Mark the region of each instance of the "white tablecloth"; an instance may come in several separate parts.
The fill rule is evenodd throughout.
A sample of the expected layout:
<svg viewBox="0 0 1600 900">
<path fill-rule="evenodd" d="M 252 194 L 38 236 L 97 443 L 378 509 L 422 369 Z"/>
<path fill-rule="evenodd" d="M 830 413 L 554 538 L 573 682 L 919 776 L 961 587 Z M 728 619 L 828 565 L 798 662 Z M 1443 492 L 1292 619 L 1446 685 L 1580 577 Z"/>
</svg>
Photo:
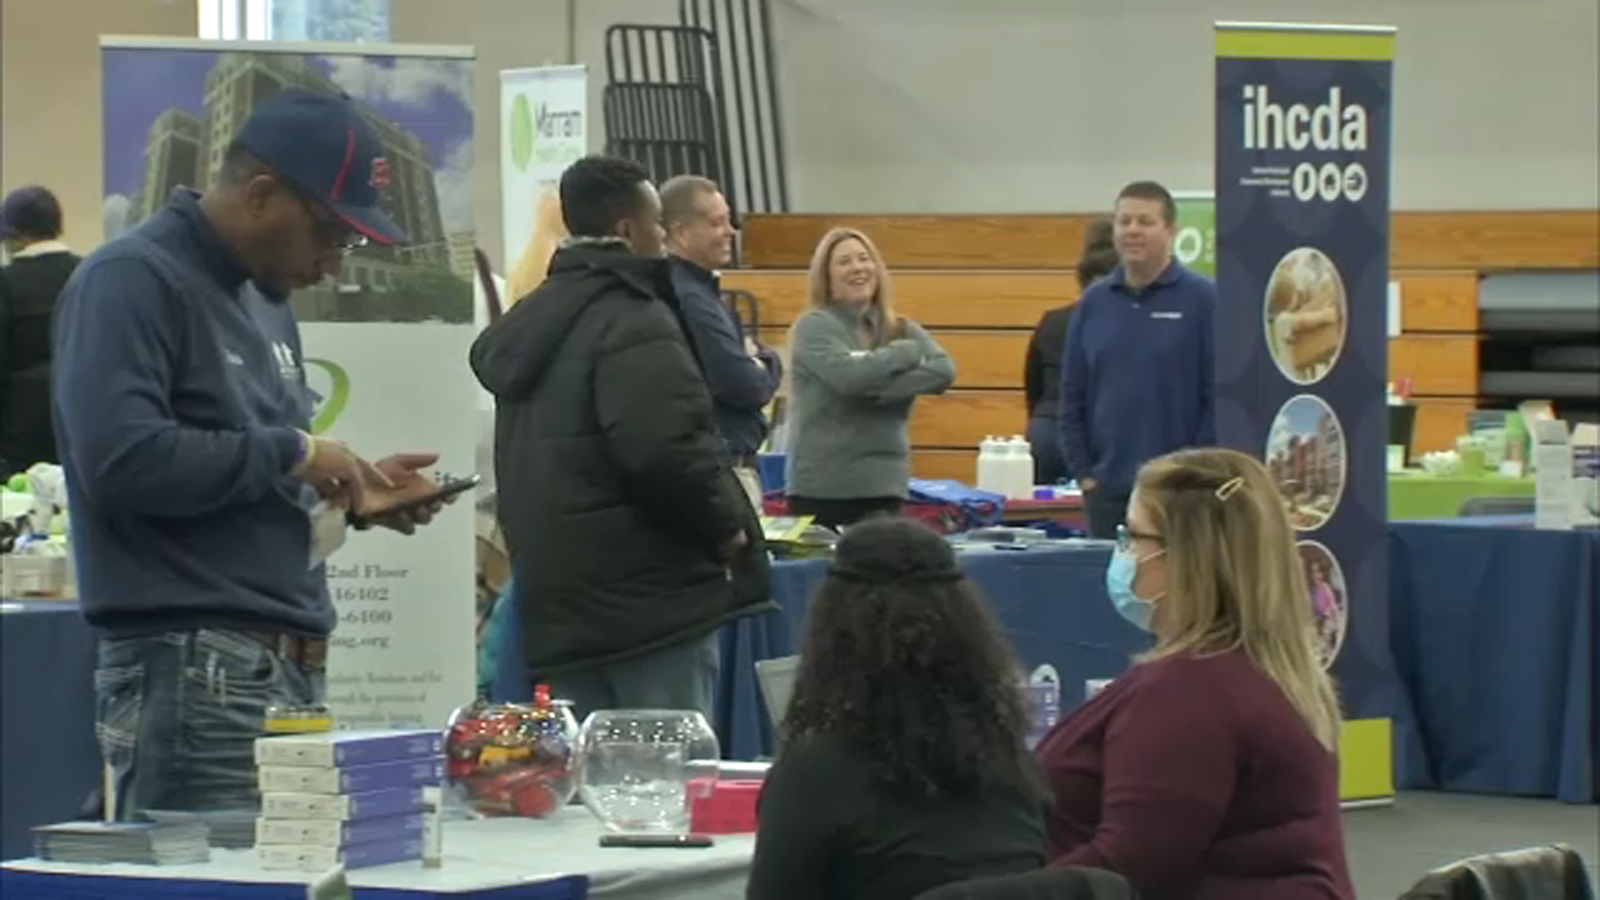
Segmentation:
<svg viewBox="0 0 1600 900">
<path fill-rule="evenodd" d="M 598 847 L 602 826 L 582 807 L 573 806 L 546 820 L 500 819 L 446 822 L 444 834 L 444 866 L 425 870 L 418 861 L 349 872 L 351 886 L 419 891 L 442 896 L 553 881 L 578 874 L 589 879 L 589 896 L 616 900 L 690 898 L 738 900 L 743 897 L 754 844 L 754 835 L 719 835 L 710 849 L 623 849 Z M 313 876 L 260 870 L 253 850 L 213 850 L 211 862 L 198 865 L 161 867 L 130 865 L 73 865 L 26 859 L 7 863 L 5 868 L 73 876 L 275 884 L 309 883 Z"/>
</svg>

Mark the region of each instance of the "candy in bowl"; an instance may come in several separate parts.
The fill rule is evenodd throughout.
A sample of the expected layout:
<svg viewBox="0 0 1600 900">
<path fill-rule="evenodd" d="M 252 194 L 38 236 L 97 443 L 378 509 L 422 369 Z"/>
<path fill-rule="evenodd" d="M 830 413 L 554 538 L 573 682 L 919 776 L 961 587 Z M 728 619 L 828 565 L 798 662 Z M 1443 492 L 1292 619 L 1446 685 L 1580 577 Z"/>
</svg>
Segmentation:
<svg viewBox="0 0 1600 900">
<path fill-rule="evenodd" d="M 533 704 L 491 704 L 479 702 L 453 713 L 446 738 L 449 782 L 460 800 L 480 815 L 542 818 L 570 801 L 576 789 L 576 744 L 579 729 L 568 702 L 550 699 L 548 687 L 540 684 Z"/>
</svg>

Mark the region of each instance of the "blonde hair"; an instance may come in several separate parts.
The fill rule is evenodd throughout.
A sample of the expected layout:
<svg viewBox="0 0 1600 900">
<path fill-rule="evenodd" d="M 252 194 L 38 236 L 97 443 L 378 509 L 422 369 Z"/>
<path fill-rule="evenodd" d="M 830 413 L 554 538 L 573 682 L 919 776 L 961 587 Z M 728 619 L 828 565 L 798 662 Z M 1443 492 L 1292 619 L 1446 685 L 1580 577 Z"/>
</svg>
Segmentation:
<svg viewBox="0 0 1600 900">
<path fill-rule="evenodd" d="M 832 254 L 837 245 L 845 240 L 854 239 L 861 243 L 874 263 L 878 277 L 876 290 L 870 304 L 875 346 L 886 342 L 896 317 L 893 307 L 889 273 L 877 246 L 861 230 L 845 227 L 835 227 L 827 232 L 818 243 L 809 268 L 808 285 L 808 300 L 810 308 L 819 309 L 828 307 L 832 302 L 830 287 L 830 266 Z"/>
<path fill-rule="evenodd" d="M 1278 686 L 1324 748 L 1335 750 L 1341 716 L 1333 682 L 1318 662 L 1306 575 L 1282 498 L 1266 469 L 1256 459 L 1230 449 L 1202 449 L 1177 452 L 1151 461 L 1140 470 L 1134 496 L 1153 529 L 1167 541 L 1168 597 L 1156 605 L 1157 646 L 1143 658 L 1148 661 L 1182 654 L 1210 655 L 1241 649 Z"/>
<path fill-rule="evenodd" d="M 507 295 L 503 300 L 503 306 L 506 310 L 535 289 L 545 280 L 551 259 L 563 238 L 567 237 L 567 231 L 563 222 L 559 197 L 554 186 L 548 186 L 536 196 L 530 235 L 521 255 L 512 267 L 507 278 Z"/>
</svg>

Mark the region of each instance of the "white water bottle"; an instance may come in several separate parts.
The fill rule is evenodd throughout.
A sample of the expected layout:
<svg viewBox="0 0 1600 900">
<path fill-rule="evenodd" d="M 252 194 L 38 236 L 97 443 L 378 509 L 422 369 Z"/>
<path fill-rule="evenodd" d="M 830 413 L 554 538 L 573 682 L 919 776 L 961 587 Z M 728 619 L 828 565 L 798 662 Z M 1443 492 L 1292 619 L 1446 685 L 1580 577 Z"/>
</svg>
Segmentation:
<svg viewBox="0 0 1600 900">
<path fill-rule="evenodd" d="M 977 463 L 977 489 L 997 493 L 1005 493 L 1003 476 L 1001 474 L 1003 463 L 1001 456 L 1003 443 L 994 436 L 990 435 L 985 437 L 981 443 Z"/>
<path fill-rule="evenodd" d="M 1016 434 L 1008 441 L 1009 451 L 1007 462 L 1007 498 L 1023 500 L 1031 498 L 1034 476 L 1031 446 L 1025 438 Z"/>
</svg>

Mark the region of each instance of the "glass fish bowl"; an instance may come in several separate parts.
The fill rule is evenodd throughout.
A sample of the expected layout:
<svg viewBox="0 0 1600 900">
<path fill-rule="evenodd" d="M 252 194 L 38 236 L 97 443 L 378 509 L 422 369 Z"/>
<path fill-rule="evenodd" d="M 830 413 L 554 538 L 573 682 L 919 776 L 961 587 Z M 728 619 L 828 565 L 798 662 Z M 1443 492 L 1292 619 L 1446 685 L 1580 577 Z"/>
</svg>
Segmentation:
<svg viewBox="0 0 1600 900">
<path fill-rule="evenodd" d="M 580 736 L 580 795 L 585 805 L 611 832 L 682 834 L 688 832 L 692 790 L 706 790 L 718 779 L 720 750 L 716 735 L 699 711 L 673 710 L 610 710 L 591 713 L 585 721 Z"/>
</svg>

